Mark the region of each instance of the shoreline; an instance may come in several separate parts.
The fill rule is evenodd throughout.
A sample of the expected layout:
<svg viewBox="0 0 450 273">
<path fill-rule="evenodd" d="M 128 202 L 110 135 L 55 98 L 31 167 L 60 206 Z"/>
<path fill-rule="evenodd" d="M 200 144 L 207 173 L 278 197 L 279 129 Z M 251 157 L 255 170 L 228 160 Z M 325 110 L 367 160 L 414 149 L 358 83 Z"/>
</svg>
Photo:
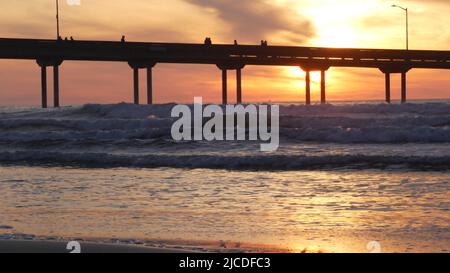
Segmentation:
<svg viewBox="0 0 450 273">
<path fill-rule="evenodd" d="M 66 250 L 69 242 L 61 241 L 62 242 L 57 241 L 35 240 L 37 241 L 17 240 L 12 239 L 10 240 L 0 240 L 0 253 L 11 253 L 18 254 L 22 253 L 37 254 L 41 253 L 58 254 L 66 254 L 71 252 L 71 250 Z M 166 254 L 174 253 L 172 254 L 181 253 L 198 253 L 198 251 L 173 248 L 156 247 L 132 245 L 103 243 L 85 242 L 79 242 L 81 247 L 80 252 L 83 253 L 145 253 Z"/>
<path fill-rule="evenodd" d="M 296 251 L 292 248 L 266 244 L 245 243 L 219 240 L 190 240 L 186 239 L 168 240 L 154 239 L 156 240 L 114 238 L 114 239 L 102 237 L 80 237 L 38 236 L 31 234 L 20 233 L 10 234 L 0 234 L 0 253 L 70 253 L 73 248 L 69 246 L 69 242 L 79 244 L 81 248 L 81 253 L 295 253 Z M 298 252 L 308 251 L 305 249 Z"/>
</svg>

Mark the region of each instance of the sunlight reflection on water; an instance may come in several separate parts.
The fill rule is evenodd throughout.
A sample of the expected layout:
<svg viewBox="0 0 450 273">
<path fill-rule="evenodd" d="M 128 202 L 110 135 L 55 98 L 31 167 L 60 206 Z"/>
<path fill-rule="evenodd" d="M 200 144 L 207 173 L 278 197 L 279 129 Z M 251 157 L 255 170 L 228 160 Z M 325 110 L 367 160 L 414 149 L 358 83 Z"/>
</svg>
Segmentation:
<svg viewBox="0 0 450 273">
<path fill-rule="evenodd" d="M 50 236 L 184 240 L 227 241 L 274 245 L 298 249 L 311 249 L 329 251 L 365 251 L 367 242 L 375 240 L 383 242 L 385 251 L 442 251 L 450 247 L 449 215 L 449 172 L 434 172 L 371 170 L 351 171 L 347 170 L 263 172 L 214 170 L 154 169 L 92 169 L 25 167 L 1 167 L 0 178 L 1 206 L 0 224 L 14 227 L 14 231 Z"/>
</svg>

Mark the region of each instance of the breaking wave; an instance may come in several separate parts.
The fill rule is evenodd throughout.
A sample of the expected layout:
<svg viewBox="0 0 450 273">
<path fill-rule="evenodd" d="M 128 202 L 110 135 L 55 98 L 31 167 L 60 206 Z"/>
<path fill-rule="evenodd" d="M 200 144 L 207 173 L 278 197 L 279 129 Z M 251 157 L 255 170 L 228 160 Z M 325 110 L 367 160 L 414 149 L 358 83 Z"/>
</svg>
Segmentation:
<svg viewBox="0 0 450 273">
<path fill-rule="evenodd" d="M 433 170 L 445 170 L 450 169 L 450 156 L 434 157 L 422 156 L 424 157 L 384 156 L 350 155 L 312 156 L 296 155 L 248 156 L 228 156 L 206 155 L 131 155 L 100 153 L 34 152 L 6 152 L 0 153 L 0 162 L 7 163 L 17 163 L 24 162 L 28 164 L 74 166 L 80 167 L 103 168 L 131 167 L 136 168 L 159 168 L 163 167 L 184 168 L 219 169 L 242 170 L 289 170 L 338 168 L 343 167 L 360 169 L 365 168 L 383 168 L 395 166 L 414 169 Z"/>
<path fill-rule="evenodd" d="M 252 146 L 247 142 L 223 144 L 175 143 L 171 140 L 170 132 L 174 119 L 169 116 L 174 104 L 143 106 L 128 104 L 100 105 L 92 104 L 76 107 L 66 107 L 59 109 L 12 109 L 0 108 L 0 163 L 37 163 L 76 164 L 92 166 L 213 168 L 293 169 L 312 168 L 319 166 L 342 166 L 362 164 L 368 166 L 380 166 L 400 164 L 411 166 L 438 166 L 450 169 L 450 152 L 441 152 L 450 148 L 450 104 L 445 102 L 397 105 L 369 104 L 315 105 L 310 106 L 298 105 L 281 105 L 280 110 L 280 151 L 274 154 L 254 153 L 245 152 Z M 391 153 L 392 145 L 402 145 L 413 144 L 419 151 L 414 154 L 400 149 L 397 153 Z M 431 151 L 420 153 L 421 145 L 436 144 L 435 152 Z M 378 153 L 363 153 L 365 145 L 377 145 Z M 310 150 L 311 146 L 321 147 L 329 152 L 316 154 Z M 347 145 L 345 152 L 333 152 L 333 145 Z M 304 149 L 296 149 L 294 153 L 289 153 L 290 146 L 304 145 Z"/>
</svg>

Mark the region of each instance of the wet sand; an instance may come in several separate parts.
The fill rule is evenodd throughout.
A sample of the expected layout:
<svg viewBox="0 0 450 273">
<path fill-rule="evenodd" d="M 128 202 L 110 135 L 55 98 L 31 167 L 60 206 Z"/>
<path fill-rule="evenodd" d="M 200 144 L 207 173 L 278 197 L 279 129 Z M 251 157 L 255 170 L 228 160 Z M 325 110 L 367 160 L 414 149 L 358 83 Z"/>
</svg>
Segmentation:
<svg viewBox="0 0 450 273">
<path fill-rule="evenodd" d="M 70 253 L 70 250 L 66 249 L 68 242 L 35 241 L 9 240 L 0 240 L 0 253 L 53 253 Z M 145 247 L 137 246 L 132 246 L 113 244 L 80 242 L 81 248 L 81 253 L 192 253 L 192 251 L 187 251 L 178 249 Z"/>
</svg>

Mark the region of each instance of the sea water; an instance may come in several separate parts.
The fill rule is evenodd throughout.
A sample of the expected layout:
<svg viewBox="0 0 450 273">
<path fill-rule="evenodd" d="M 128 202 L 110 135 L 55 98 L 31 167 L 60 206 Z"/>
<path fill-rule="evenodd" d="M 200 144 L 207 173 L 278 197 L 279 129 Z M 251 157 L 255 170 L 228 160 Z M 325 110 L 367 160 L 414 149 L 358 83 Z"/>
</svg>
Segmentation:
<svg viewBox="0 0 450 273">
<path fill-rule="evenodd" d="M 265 153 L 260 151 L 258 142 L 239 142 L 173 141 L 169 132 L 174 121 L 169 115 L 173 105 L 140 106 L 127 104 L 74 106 L 57 109 L 17 108 L 0 108 L 0 234 L 0 238 L 72 238 L 185 245 L 211 246 L 215 249 L 240 249 L 257 246 L 296 251 L 368 251 L 367 242 L 380 242 L 382 251 L 425 251 L 448 252 L 450 247 L 450 103 L 442 101 L 413 103 L 403 105 L 375 103 L 347 103 L 305 106 L 296 104 L 283 104 L 280 108 L 280 148 L 277 152 Z"/>
</svg>

